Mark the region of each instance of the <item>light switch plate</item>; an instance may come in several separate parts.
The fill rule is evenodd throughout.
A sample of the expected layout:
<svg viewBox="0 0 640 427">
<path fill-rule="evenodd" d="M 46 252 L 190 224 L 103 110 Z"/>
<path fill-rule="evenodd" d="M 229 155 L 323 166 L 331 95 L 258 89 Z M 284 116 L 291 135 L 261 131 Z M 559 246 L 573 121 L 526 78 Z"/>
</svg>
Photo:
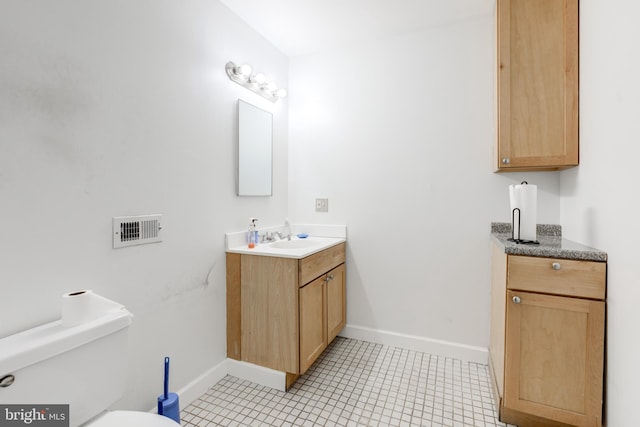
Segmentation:
<svg viewBox="0 0 640 427">
<path fill-rule="evenodd" d="M 324 198 L 317 198 L 316 201 L 316 212 L 328 212 L 328 199 Z"/>
</svg>

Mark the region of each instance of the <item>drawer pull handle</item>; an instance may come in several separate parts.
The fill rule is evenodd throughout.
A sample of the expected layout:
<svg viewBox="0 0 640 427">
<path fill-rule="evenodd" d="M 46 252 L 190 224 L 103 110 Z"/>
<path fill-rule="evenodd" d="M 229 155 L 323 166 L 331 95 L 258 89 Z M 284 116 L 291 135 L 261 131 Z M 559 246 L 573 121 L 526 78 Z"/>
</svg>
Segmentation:
<svg viewBox="0 0 640 427">
<path fill-rule="evenodd" d="M 556 270 L 560 270 L 561 268 L 561 264 L 557 262 L 553 262 L 551 266 L 552 266 L 552 269 Z"/>
<path fill-rule="evenodd" d="M 516 296 L 513 297 L 513 301 L 515 304 L 519 304 L 521 301 L 520 297 Z"/>
</svg>

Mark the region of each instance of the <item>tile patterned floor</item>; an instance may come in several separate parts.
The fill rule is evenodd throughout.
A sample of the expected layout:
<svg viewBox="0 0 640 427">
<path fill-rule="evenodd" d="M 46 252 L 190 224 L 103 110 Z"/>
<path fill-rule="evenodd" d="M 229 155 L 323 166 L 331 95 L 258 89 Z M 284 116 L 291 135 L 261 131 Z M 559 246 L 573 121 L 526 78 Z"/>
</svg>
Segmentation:
<svg viewBox="0 0 640 427">
<path fill-rule="evenodd" d="M 181 412 L 182 425 L 188 427 L 231 426 L 449 426 L 493 427 L 506 425 L 496 419 L 487 366 L 373 343 L 337 337 L 311 368 L 286 393 L 229 376 L 223 379 Z"/>
</svg>

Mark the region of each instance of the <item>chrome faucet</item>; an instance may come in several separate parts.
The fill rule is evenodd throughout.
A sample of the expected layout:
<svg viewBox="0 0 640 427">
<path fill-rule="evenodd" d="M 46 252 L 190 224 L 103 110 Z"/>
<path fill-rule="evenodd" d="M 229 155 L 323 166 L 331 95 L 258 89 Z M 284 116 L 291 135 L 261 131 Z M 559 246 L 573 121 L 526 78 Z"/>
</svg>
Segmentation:
<svg viewBox="0 0 640 427">
<path fill-rule="evenodd" d="M 283 240 L 286 236 L 287 240 L 291 240 L 291 235 L 290 233 L 284 234 L 286 233 L 276 232 L 275 232 L 280 240 Z"/>
<path fill-rule="evenodd" d="M 291 227 L 288 219 L 285 219 L 284 227 L 282 231 L 266 232 L 262 235 L 261 242 L 272 242 L 276 241 L 276 237 L 281 240 L 286 239 L 290 241 L 292 236 Z"/>
<path fill-rule="evenodd" d="M 266 233 L 262 235 L 262 242 L 272 242 L 276 240 L 274 234 L 275 233 L 267 232 Z"/>
<path fill-rule="evenodd" d="M 291 240 L 291 235 L 292 235 L 290 223 L 288 218 L 286 218 L 284 224 L 284 231 L 286 234 L 288 240 Z"/>
</svg>

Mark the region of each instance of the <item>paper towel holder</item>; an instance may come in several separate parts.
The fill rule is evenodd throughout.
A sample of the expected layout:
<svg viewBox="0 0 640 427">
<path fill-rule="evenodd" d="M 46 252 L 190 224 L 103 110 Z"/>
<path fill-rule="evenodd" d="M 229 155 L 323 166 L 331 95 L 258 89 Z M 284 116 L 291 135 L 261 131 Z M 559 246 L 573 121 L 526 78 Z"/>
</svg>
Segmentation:
<svg viewBox="0 0 640 427">
<path fill-rule="evenodd" d="M 508 239 L 508 241 L 512 241 L 518 244 L 531 244 L 538 245 L 541 243 L 536 240 L 528 240 L 520 239 L 521 226 L 520 221 L 520 212 L 521 212 L 519 208 L 514 208 L 512 211 L 512 221 L 511 238 Z M 516 239 L 515 234 L 515 218 L 516 210 L 518 215 L 518 235 Z M 529 184 L 525 181 L 523 181 L 522 184 Z"/>
</svg>

